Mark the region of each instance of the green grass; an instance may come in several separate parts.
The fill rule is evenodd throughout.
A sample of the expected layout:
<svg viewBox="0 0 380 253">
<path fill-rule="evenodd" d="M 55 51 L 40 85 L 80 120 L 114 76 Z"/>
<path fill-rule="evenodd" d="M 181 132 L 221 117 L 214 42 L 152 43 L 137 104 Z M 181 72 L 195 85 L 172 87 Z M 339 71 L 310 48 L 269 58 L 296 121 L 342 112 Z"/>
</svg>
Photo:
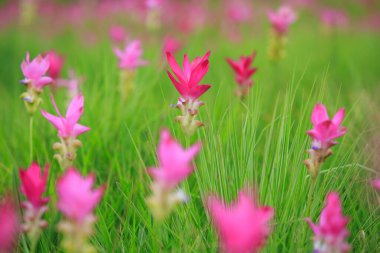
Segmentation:
<svg viewBox="0 0 380 253">
<path fill-rule="evenodd" d="M 372 162 L 380 152 L 371 144 L 378 142 L 380 117 L 379 35 L 357 31 L 341 32 L 334 39 L 321 33 L 310 25 L 300 25 L 293 30 L 289 39 L 287 58 L 276 66 L 267 61 L 267 33 L 248 31 L 242 43 L 233 45 L 214 31 L 206 31 L 188 39 L 183 52 L 189 53 L 192 58 L 211 49 L 210 70 L 204 81 L 214 86 L 201 98 L 206 104 L 200 110 L 200 118 L 206 125 L 190 138 L 183 137 L 178 125 L 172 120 L 180 112 L 170 107 L 179 97 L 161 65 L 160 38 L 152 38 L 144 44 L 146 50 L 145 57 L 152 63 L 147 67 L 138 70 L 135 94 L 123 104 L 117 91 L 118 81 L 117 64 L 109 43 L 104 36 L 97 45 L 86 45 L 73 34 L 68 32 L 53 39 L 40 38 L 28 31 L 10 30 L 0 35 L 0 142 L 1 194 L 9 190 L 18 192 L 17 168 L 26 168 L 30 163 L 28 125 L 28 116 L 19 96 L 24 89 L 18 82 L 22 78 L 19 65 L 28 49 L 33 57 L 38 53 L 53 48 L 66 55 L 66 69 L 70 66 L 86 78 L 83 87 L 86 110 L 80 122 L 93 129 L 79 138 L 83 144 L 75 164 L 82 173 L 96 172 L 98 184 L 107 184 L 107 190 L 96 212 L 98 220 L 92 242 L 99 252 L 217 252 L 217 238 L 203 206 L 203 198 L 211 192 L 233 201 L 239 189 L 249 186 L 255 187 L 261 203 L 275 207 L 273 231 L 263 252 L 310 252 L 312 247 L 311 232 L 304 221 L 311 180 L 303 163 L 310 141 L 305 131 L 311 128 L 310 115 L 314 104 L 321 101 L 327 105 L 330 115 L 342 106 L 348 110 L 344 123 L 349 131 L 334 148 L 334 155 L 323 165 L 312 204 L 311 216 L 314 221 L 318 219 L 326 194 L 331 191 L 339 191 L 344 207 L 344 214 L 350 217 L 348 228 L 351 233 L 349 240 L 355 252 L 374 252 L 380 248 L 380 213 L 376 193 L 368 184 L 368 180 L 376 177 L 376 164 Z M 195 162 L 196 172 L 182 185 L 191 196 L 191 203 L 179 206 L 163 224 L 155 223 L 144 201 L 149 194 L 150 179 L 146 173 L 146 168 L 157 164 L 156 149 L 160 130 L 165 126 L 184 145 L 188 146 L 199 139 L 204 145 Z M 57 233 L 56 225 L 60 217 L 54 206 L 56 201 L 55 186 L 56 178 L 63 173 L 53 157 L 52 145 L 57 139 L 56 130 L 37 112 L 34 130 L 34 159 L 41 164 L 52 164 L 47 195 L 52 197 L 46 217 L 50 226 L 44 231 L 39 246 L 39 252 L 58 252 L 61 236 Z M 255 65 L 259 67 L 250 97 L 242 102 L 232 95 L 235 87 L 232 72 L 224 59 L 250 53 L 254 49 L 259 51 Z M 49 97 L 50 91 L 46 88 L 42 108 L 54 112 Z M 65 110 L 65 93 L 60 91 L 55 96 L 61 112 Z M 27 252 L 26 241 L 22 237 L 18 252 Z"/>
</svg>

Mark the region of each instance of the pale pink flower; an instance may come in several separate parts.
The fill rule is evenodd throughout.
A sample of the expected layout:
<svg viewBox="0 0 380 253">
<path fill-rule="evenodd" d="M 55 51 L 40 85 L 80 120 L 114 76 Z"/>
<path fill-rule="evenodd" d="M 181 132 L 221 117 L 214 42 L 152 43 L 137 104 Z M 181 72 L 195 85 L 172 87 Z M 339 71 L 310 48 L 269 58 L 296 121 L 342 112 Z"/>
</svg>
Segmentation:
<svg viewBox="0 0 380 253">
<path fill-rule="evenodd" d="M 210 52 L 208 52 L 202 57 L 196 57 L 191 63 L 185 53 L 184 57 L 183 66 L 183 71 L 180 67 L 171 53 L 167 51 L 167 57 L 168 63 L 170 67 L 173 72 L 174 77 L 171 72 L 167 71 L 168 75 L 175 87 L 182 97 L 186 99 L 190 98 L 192 99 L 196 99 L 208 90 L 212 86 L 208 84 L 203 85 L 199 85 L 205 75 L 208 71 L 209 67 L 209 59 Z"/>
<path fill-rule="evenodd" d="M 46 204 L 49 200 L 49 198 L 42 197 L 46 189 L 47 179 L 48 179 L 49 167 L 48 165 L 45 165 L 44 171 L 42 173 L 41 169 L 37 163 L 33 162 L 31 166 L 25 170 L 19 170 L 19 174 L 21 181 L 21 191 L 26 197 L 28 202 L 33 205 L 36 210 L 40 208 Z"/>
<path fill-rule="evenodd" d="M 252 11 L 250 7 L 247 2 L 241 0 L 239 1 L 231 1 L 227 6 L 227 16 L 232 22 L 239 23 L 247 22 L 252 16 Z"/>
<path fill-rule="evenodd" d="M 377 180 L 374 180 L 371 182 L 373 187 L 379 191 L 380 191 L 380 179 L 375 179 Z"/>
<path fill-rule="evenodd" d="M 263 247 L 270 232 L 270 228 L 269 223 L 273 217 L 274 213 L 274 209 L 270 207 L 261 207 L 257 206 L 255 199 L 247 194 L 241 191 L 238 196 L 238 200 L 230 206 L 228 206 L 216 197 L 208 197 L 207 206 L 215 227 L 219 235 L 223 252 L 230 253 L 247 253 L 258 252 Z"/>
<path fill-rule="evenodd" d="M 193 167 L 191 163 L 195 156 L 199 151 L 201 147 L 200 143 L 195 144 L 186 150 L 175 140 L 171 137 L 168 130 L 162 130 L 159 143 L 157 152 L 159 163 L 159 167 L 149 169 L 149 174 L 157 181 L 167 188 L 173 188 L 179 184 L 193 172 Z"/>
<path fill-rule="evenodd" d="M 68 91 L 71 98 L 73 98 L 78 95 L 80 94 L 80 88 L 82 84 L 83 80 L 83 77 L 77 75 L 75 71 L 74 70 L 70 70 L 69 73 L 69 78 L 67 79 L 61 79 L 57 80 L 57 86 L 67 88 Z"/>
<path fill-rule="evenodd" d="M 126 44 L 126 45 L 124 50 L 119 50 L 121 49 L 115 47 L 114 50 L 115 55 L 116 55 L 119 60 L 119 68 L 123 69 L 134 70 L 139 66 L 143 66 L 147 64 L 147 61 L 141 59 L 143 52 L 141 45 L 141 43 L 139 40 L 135 40 Z"/>
<path fill-rule="evenodd" d="M 173 37 L 172 37 L 169 36 L 164 39 L 163 48 L 163 53 L 169 52 L 173 54 L 174 54 L 181 49 L 182 45 L 180 41 Z"/>
<path fill-rule="evenodd" d="M 349 220 L 348 217 L 343 216 L 342 209 L 338 193 L 333 192 L 328 194 L 326 201 L 326 205 L 321 214 L 319 224 L 314 224 L 308 217 L 306 220 L 314 233 L 314 252 L 323 253 L 329 253 L 333 252 L 340 253 L 348 252 L 350 249 L 350 245 L 346 242 L 349 232 L 346 227 Z"/>
<path fill-rule="evenodd" d="M 64 60 L 63 56 L 59 55 L 58 53 L 53 50 L 44 54 L 45 58 L 49 61 L 49 65 L 48 74 L 54 80 L 60 77 L 60 74 L 64 64 Z"/>
<path fill-rule="evenodd" d="M 28 51 L 26 54 L 26 60 L 22 62 L 21 67 L 22 73 L 23 71 L 24 79 L 20 82 L 27 85 L 31 85 L 34 88 L 39 91 L 45 86 L 52 82 L 54 80 L 50 77 L 46 75 L 50 65 L 49 61 L 46 56 L 45 58 L 39 55 L 34 59 L 30 62 L 30 55 Z"/>
<path fill-rule="evenodd" d="M 281 35 L 285 35 L 288 31 L 290 25 L 296 21 L 297 17 L 295 13 L 290 7 L 286 6 L 282 6 L 276 11 L 270 10 L 268 13 L 268 17 L 274 30 L 279 34 Z"/>
<path fill-rule="evenodd" d="M 20 224 L 18 214 L 15 205 L 13 201 L 10 197 L 6 197 L 0 204 L 0 252 L 13 252 L 13 248 L 16 243 L 19 231 L 20 231 Z"/>
<path fill-rule="evenodd" d="M 313 144 L 313 149 L 317 150 L 329 148 L 337 144 L 336 139 L 344 135 L 347 131 L 346 127 L 341 126 L 343 120 L 345 116 L 345 109 L 340 109 L 331 120 L 329 117 L 326 108 L 323 104 L 318 103 L 314 108 L 312 113 L 311 120 L 313 124 L 313 129 L 307 131 L 307 134 L 312 137 L 314 141 Z"/>
<path fill-rule="evenodd" d="M 125 42 L 127 38 L 127 34 L 123 26 L 118 26 L 117 25 L 110 27 L 109 34 L 109 35 L 111 39 L 114 43 L 121 43 Z"/>
<path fill-rule="evenodd" d="M 57 206 L 58 208 L 67 218 L 75 220 L 79 222 L 89 217 L 92 213 L 93 209 L 97 206 L 101 199 L 103 195 L 104 191 L 104 187 L 93 189 L 95 180 L 95 176 L 94 174 L 84 177 L 77 171 L 73 168 L 69 168 L 66 172 L 62 177 L 58 179 L 57 186 L 58 201 Z"/>
<path fill-rule="evenodd" d="M 340 10 L 330 9 L 324 9 L 321 14 L 321 19 L 322 23 L 329 27 L 341 27 L 347 25 L 348 21 L 348 19 L 347 15 L 344 11 Z"/>
<path fill-rule="evenodd" d="M 235 78 L 237 83 L 241 86 L 252 86 L 253 83 L 251 79 L 251 76 L 256 73 L 257 69 L 257 68 L 250 67 L 256 56 L 256 52 L 252 52 L 254 53 L 250 55 L 245 57 L 246 56 L 241 56 L 239 59 L 235 61 L 227 57 L 227 61 L 234 71 L 235 73 Z"/>
<path fill-rule="evenodd" d="M 66 138 L 71 137 L 75 138 L 80 135 L 90 130 L 90 128 L 86 126 L 81 125 L 77 123 L 83 113 L 84 109 L 84 97 L 81 95 L 77 95 L 79 96 L 74 97 L 68 107 L 65 117 L 62 116 L 59 111 L 55 102 L 54 98 L 52 96 L 52 102 L 58 115 L 58 116 L 53 115 L 43 110 L 41 110 L 42 115 L 58 130 L 58 136 L 62 138 Z"/>
</svg>

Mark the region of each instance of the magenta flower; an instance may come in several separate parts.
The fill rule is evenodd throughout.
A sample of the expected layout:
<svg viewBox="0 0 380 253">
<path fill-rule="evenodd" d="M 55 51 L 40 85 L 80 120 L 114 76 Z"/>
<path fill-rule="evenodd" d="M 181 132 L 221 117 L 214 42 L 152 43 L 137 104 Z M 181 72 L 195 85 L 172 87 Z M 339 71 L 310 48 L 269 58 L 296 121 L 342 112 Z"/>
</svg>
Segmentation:
<svg viewBox="0 0 380 253">
<path fill-rule="evenodd" d="M 164 39 L 163 50 L 164 53 L 169 52 L 173 54 L 174 54 L 181 49 L 182 45 L 180 41 L 173 37 L 169 37 L 169 36 Z"/>
<path fill-rule="evenodd" d="M 253 52 L 253 54 L 245 57 L 246 56 L 242 56 L 237 60 L 235 61 L 229 58 L 228 57 L 227 61 L 234 71 L 235 73 L 235 78 L 237 83 L 241 86 L 246 86 L 250 87 L 253 83 L 251 79 L 251 76 L 256 73 L 257 69 L 257 68 L 250 67 L 256 56 L 256 52 Z"/>
<path fill-rule="evenodd" d="M 328 194 L 326 201 L 326 205 L 321 214 L 319 224 L 314 224 L 308 217 L 306 220 L 314 233 L 314 252 L 323 253 L 329 253 L 333 252 L 340 253 L 348 252 L 350 249 L 350 247 L 346 240 L 350 232 L 345 228 L 349 220 L 349 219 L 342 214 L 342 209 L 338 193 L 333 192 Z"/>
<path fill-rule="evenodd" d="M 123 26 L 112 26 L 109 31 L 109 35 L 111 39 L 114 43 L 123 43 L 127 38 L 127 34 Z"/>
<path fill-rule="evenodd" d="M 348 21 L 348 19 L 346 14 L 344 11 L 331 9 L 327 9 L 323 10 L 320 17 L 322 23 L 329 27 L 341 27 L 347 25 Z"/>
<path fill-rule="evenodd" d="M 158 168 L 153 168 L 149 169 L 149 174 L 157 181 L 161 183 L 164 187 L 168 188 L 172 188 L 176 186 L 192 173 L 193 169 L 191 162 L 199 151 L 201 147 L 200 143 L 195 144 L 188 149 L 184 150 L 181 145 L 172 138 L 167 130 L 162 130 L 160 140 L 158 147 L 158 157 L 160 165 Z"/>
<path fill-rule="evenodd" d="M 270 10 L 268 13 L 268 17 L 273 29 L 279 34 L 281 35 L 285 35 L 288 31 L 290 25 L 296 21 L 297 17 L 293 10 L 290 7 L 286 6 L 282 6 L 276 11 Z"/>
<path fill-rule="evenodd" d="M 14 204 L 13 200 L 7 197 L 0 203 L 0 252 L 13 252 L 12 250 L 17 240 L 18 234 L 20 230 L 20 226 L 19 219 L 16 208 Z"/>
<path fill-rule="evenodd" d="M 64 58 L 56 52 L 52 50 L 53 51 L 50 51 L 45 54 L 45 58 L 49 61 L 49 65 L 48 74 L 51 78 L 55 80 L 56 79 L 59 77 L 64 64 Z"/>
<path fill-rule="evenodd" d="M 375 179 L 377 180 L 374 180 L 371 182 L 373 187 L 379 191 L 380 191 L 380 179 Z"/>
<path fill-rule="evenodd" d="M 208 197 L 207 206 L 215 227 L 219 235 L 223 252 L 232 253 L 243 253 L 258 252 L 264 245 L 267 238 L 270 233 L 270 228 L 268 224 L 273 217 L 274 213 L 274 209 L 270 207 L 258 207 L 254 200 L 250 196 L 243 192 L 239 192 L 238 201 L 230 206 L 226 206 L 222 201 L 214 197 Z"/>
<path fill-rule="evenodd" d="M 314 139 L 313 145 L 313 149 L 324 149 L 329 148 L 337 144 L 336 139 L 344 135 L 347 131 L 346 127 L 340 126 L 345 116 L 345 111 L 343 108 L 339 110 L 331 120 L 328 115 L 325 105 L 318 103 L 314 108 L 312 113 L 311 120 L 313 124 L 313 128 L 306 133 Z"/>
<path fill-rule="evenodd" d="M 49 167 L 48 165 L 45 165 L 44 171 L 42 173 L 41 169 L 37 163 L 33 162 L 29 168 L 25 170 L 19 170 L 19 174 L 21 181 L 21 191 L 26 197 L 28 201 L 36 210 L 40 208 L 49 202 L 49 198 L 44 198 L 42 196 L 46 189 L 47 179 L 48 179 Z"/>
<path fill-rule="evenodd" d="M 124 50 L 120 50 L 119 48 L 114 48 L 114 52 L 118 58 L 119 60 L 119 68 L 123 69 L 134 70 L 139 66 L 143 66 L 147 64 L 147 61 L 141 59 L 143 52 L 141 45 L 141 42 L 138 40 L 134 40 L 134 41 L 127 43 Z"/>
<path fill-rule="evenodd" d="M 232 22 L 239 23 L 247 22 L 252 16 L 252 11 L 250 7 L 247 2 L 241 0 L 239 1 L 232 1 L 228 3 L 227 8 L 227 16 Z"/>
<path fill-rule="evenodd" d="M 101 199 L 103 195 L 104 191 L 103 187 L 97 189 L 93 189 L 93 185 L 95 181 L 95 175 L 92 174 L 86 177 L 81 176 L 81 174 L 73 168 L 71 168 L 57 181 L 57 188 L 58 200 L 57 207 L 67 218 L 75 220 L 80 222 L 85 219 L 92 214 L 93 209 L 97 206 Z"/>
<path fill-rule="evenodd" d="M 29 85 L 38 91 L 41 91 L 43 87 L 47 85 L 53 81 L 54 80 L 50 77 L 46 76 L 46 74 L 49 69 L 50 64 L 48 59 L 43 57 L 39 55 L 34 59 L 30 62 L 30 55 L 28 51 L 26 55 L 26 60 L 22 62 L 21 67 L 24 77 L 24 79 L 20 82 L 27 85 Z"/>
<path fill-rule="evenodd" d="M 202 57 L 196 57 L 191 63 L 185 53 L 184 57 L 183 66 L 183 71 L 180 67 L 171 53 L 167 51 L 167 57 L 168 63 L 174 73 L 174 77 L 171 72 L 167 71 L 168 75 L 175 87 L 182 97 L 186 99 L 190 98 L 195 100 L 208 90 L 212 86 L 207 84 L 205 85 L 199 85 L 199 84 L 204 76 L 208 71 L 209 67 L 209 59 L 210 52 L 208 52 Z"/>
<path fill-rule="evenodd" d="M 84 97 L 81 95 L 77 95 L 79 96 L 74 97 L 71 102 L 67 109 L 65 117 L 62 116 L 59 111 L 55 102 L 54 98 L 52 96 L 52 102 L 58 115 L 59 116 L 55 116 L 43 110 L 41 110 L 42 115 L 58 130 L 58 136 L 62 138 L 68 138 L 70 137 L 75 138 L 80 135 L 90 130 L 90 128 L 86 126 L 81 125 L 77 123 L 83 113 L 84 109 Z"/>
</svg>

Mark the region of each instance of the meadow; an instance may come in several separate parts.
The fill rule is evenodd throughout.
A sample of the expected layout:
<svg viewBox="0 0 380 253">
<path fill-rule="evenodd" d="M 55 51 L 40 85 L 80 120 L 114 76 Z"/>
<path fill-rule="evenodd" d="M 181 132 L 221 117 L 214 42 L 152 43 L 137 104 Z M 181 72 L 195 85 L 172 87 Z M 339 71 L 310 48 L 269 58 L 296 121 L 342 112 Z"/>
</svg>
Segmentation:
<svg viewBox="0 0 380 253">
<path fill-rule="evenodd" d="M 92 129 L 78 138 L 84 144 L 78 151 L 74 167 L 84 175 L 96 173 L 96 186 L 105 185 L 104 196 L 95 210 L 97 220 L 90 241 L 98 252 L 217 252 L 220 247 L 217 234 L 205 206 L 206 197 L 213 193 L 228 202 L 235 200 L 240 189 L 253 188 L 260 204 L 273 207 L 275 213 L 271 225 L 271 232 L 261 252 L 311 252 L 313 247 L 312 232 L 305 220 L 308 216 L 316 223 L 325 204 L 326 195 L 331 191 L 339 192 L 344 215 L 349 217 L 347 228 L 350 233 L 348 240 L 353 252 L 377 252 L 380 248 L 380 225 L 379 194 L 369 182 L 380 175 L 380 135 L 380 71 L 380 34 L 354 25 L 328 33 L 321 28 L 319 21 L 307 10 L 298 14 L 298 19 L 289 31 L 285 58 L 275 63 L 267 58 L 270 25 L 264 12 L 254 17 L 261 22 L 241 27 L 242 38 L 236 42 L 230 41 L 219 26 L 207 26 L 184 37 L 185 44 L 175 56 L 180 63 L 185 52 L 191 59 L 211 51 L 209 69 L 202 82 L 213 85 L 200 99 L 206 104 L 200 108 L 198 117 L 204 124 L 193 136 L 186 136 L 174 119 L 180 112 L 171 105 L 177 103 L 179 95 L 167 75 L 167 61 L 162 52 L 162 33 L 133 28 L 133 37 L 142 39 L 143 58 L 150 62 L 136 71 L 135 90 L 123 101 L 118 90 L 119 76 L 118 62 L 112 50 L 112 44 L 106 32 L 94 25 L 89 27 L 97 36 L 96 42 L 85 41 L 77 29 L 69 28 L 53 36 L 44 31 L 50 25 L 42 23 L 30 27 L 12 26 L 0 31 L 0 192 L 2 197 L 10 192 L 18 202 L 25 198 L 20 191 L 19 168 L 26 168 L 34 161 L 41 165 L 50 164 L 49 176 L 45 195 L 50 197 L 45 219 L 49 223 L 41 235 L 36 252 L 61 252 L 62 234 L 57 231 L 57 224 L 63 215 L 55 207 L 57 202 L 56 181 L 65 172 L 54 158 L 53 144 L 57 141 L 57 130 L 37 111 L 33 117 L 33 152 L 31 160 L 30 150 L 29 117 L 20 95 L 26 88 L 19 82 L 23 78 L 20 65 L 27 51 L 34 57 L 53 48 L 65 57 L 64 76 L 71 67 L 84 78 L 81 90 L 85 100 L 84 113 L 79 121 Z M 168 129 L 173 137 L 186 148 L 200 140 L 202 148 L 192 163 L 196 170 L 180 185 L 189 196 L 189 202 L 177 206 L 163 222 L 156 222 L 146 203 L 152 180 L 146 169 L 157 166 L 157 147 L 162 129 Z M 313 191 L 312 180 L 304 163 L 312 140 L 305 132 L 313 127 L 310 119 L 313 108 L 319 102 L 325 104 L 331 116 L 340 108 L 347 109 L 343 125 L 347 127 L 347 132 L 333 148 L 333 153 L 322 166 Z M 234 96 L 236 86 L 233 72 L 225 58 L 251 54 L 254 50 L 258 52 L 253 64 L 259 71 L 253 76 L 254 84 L 245 100 Z M 53 95 L 61 112 L 65 112 L 67 105 L 66 92 L 62 89 L 53 90 L 46 88 L 42 94 L 43 102 L 39 108 L 54 114 L 54 107 L 49 97 Z M 15 252 L 30 252 L 28 238 L 21 235 Z"/>
</svg>

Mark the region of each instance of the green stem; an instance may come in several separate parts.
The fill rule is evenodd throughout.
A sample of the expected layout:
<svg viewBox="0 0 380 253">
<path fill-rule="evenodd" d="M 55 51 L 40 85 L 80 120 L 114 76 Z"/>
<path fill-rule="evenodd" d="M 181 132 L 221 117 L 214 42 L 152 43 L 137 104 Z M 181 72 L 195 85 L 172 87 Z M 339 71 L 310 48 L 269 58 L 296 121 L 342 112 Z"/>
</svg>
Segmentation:
<svg viewBox="0 0 380 253">
<path fill-rule="evenodd" d="M 33 239 L 32 238 L 31 243 L 30 253 L 36 253 L 37 243 L 38 240 L 37 239 Z"/>
<path fill-rule="evenodd" d="M 29 137 L 30 153 L 30 161 L 33 162 L 33 115 L 31 115 L 29 119 Z"/>
<path fill-rule="evenodd" d="M 309 188 L 307 204 L 305 213 L 304 217 L 310 217 L 311 219 L 311 212 L 313 204 L 314 194 L 315 196 L 316 182 L 316 178 L 310 177 L 311 181 L 310 190 Z M 308 226 L 305 222 L 305 228 L 306 228 L 303 233 L 303 237 L 302 242 L 305 242 L 307 233 Z"/>
</svg>

